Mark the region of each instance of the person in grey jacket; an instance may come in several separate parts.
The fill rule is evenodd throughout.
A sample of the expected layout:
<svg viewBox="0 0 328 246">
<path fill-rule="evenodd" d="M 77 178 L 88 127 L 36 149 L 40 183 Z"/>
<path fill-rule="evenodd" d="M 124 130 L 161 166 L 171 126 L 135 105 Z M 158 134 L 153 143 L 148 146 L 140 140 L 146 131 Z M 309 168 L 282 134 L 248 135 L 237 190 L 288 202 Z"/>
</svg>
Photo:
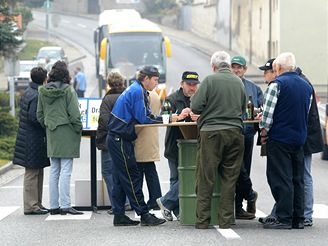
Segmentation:
<svg viewBox="0 0 328 246">
<path fill-rule="evenodd" d="M 42 126 L 46 128 L 47 144 L 47 153 L 51 163 L 49 183 L 50 203 L 50 214 L 83 214 L 71 207 L 70 188 L 70 181 L 73 164 L 73 158 L 78 158 L 80 154 L 80 147 L 82 124 L 80 120 L 80 114 L 77 95 L 70 83 L 70 76 L 65 62 L 61 61 L 57 61 L 53 66 L 48 76 L 48 84 L 39 88 L 39 98 L 37 112 L 37 117 Z"/>
<path fill-rule="evenodd" d="M 36 115 L 38 99 L 38 88 L 46 81 L 47 75 L 47 70 L 41 67 L 35 67 L 30 71 L 32 82 L 30 82 L 23 95 L 20 102 L 20 107 L 19 126 L 16 141 L 13 163 L 25 167 L 23 191 L 24 213 L 26 215 L 34 215 L 47 214 L 48 210 L 42 205 L 43 181 L 44 173 L 44 168 L 50 165 L 49 159 L 47 157 L 46 134 L 44 129 L 37 120 L 37 115 Z"/>
</svg>

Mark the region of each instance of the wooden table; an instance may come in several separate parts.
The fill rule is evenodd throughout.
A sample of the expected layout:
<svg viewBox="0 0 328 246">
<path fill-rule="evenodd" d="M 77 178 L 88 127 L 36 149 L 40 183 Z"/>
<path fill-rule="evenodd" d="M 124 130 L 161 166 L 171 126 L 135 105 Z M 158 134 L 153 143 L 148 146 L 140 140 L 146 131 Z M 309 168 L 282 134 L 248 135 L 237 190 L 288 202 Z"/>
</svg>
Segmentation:
<svg viewBox="0 0 328 246">
<path fill-rule="evenodd" d="M 153 127 L 165 127 L 176 126 L 180 128 L 181 132 L 185 139 L 196 139 L 198 135 L 198 133 L 197 122 L 173 122 L 171 123 L 165 124 L 161 123 L 157 124 L 139 124 L 135 125 L 136 128 Z M 246 120 L 242 122 L 245 124 L 256 124 L 260 122 L 260 120 Z"/>
</svg>

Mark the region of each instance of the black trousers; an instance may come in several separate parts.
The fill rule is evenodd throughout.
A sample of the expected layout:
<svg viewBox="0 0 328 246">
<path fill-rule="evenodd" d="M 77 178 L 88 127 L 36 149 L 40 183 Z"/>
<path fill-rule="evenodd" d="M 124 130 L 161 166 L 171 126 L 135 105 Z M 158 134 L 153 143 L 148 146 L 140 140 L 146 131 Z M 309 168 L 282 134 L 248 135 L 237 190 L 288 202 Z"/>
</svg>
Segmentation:
<svg viewBox="0 0 328 246">
<path fill-rule="evenodd" d="M 268 139 L 267 146 L 267 178 L 271 191 L 276 203 L 276 216 L 280 222 L 290 224 L 304 221 L 304 155 L 302 146 L 298 146 L 290 145 Z"/>
<path fill-rule="evenodd" d="M 242 205 L 243 199 L 248 200 L 253 199 L 254 195 L 252 187 L 252 182 L 250 178 L 250 173 L 252 157 L 253 147 L 254 141 L 254 137 L 252 134 L 251 136 L 245 135 L 244 138 L 244 146 L 245 146 L 244 150 L 243 161 L 241 165 L 240 176 L 239 174 L 238 180 L 236 186 L 235 207 L 235 209 L 238 213 L 242 208 Z"/>
<path fill-rule="evenodd" d="M 111 156 L 113 160 L 113 214 L 125 214 L 125 207 L 126 195 L 128 198 L 131 206 L 139 216 L 149 212 L 148 208 L 144 200 L 144 196 L 142 190 L 142 174 L 141 176 L 136 161 L 134 151 L 134 146 L 131 141 L 127 141 L 118 136 L 113 135 L 109 134 L 107 139 L 108 143 L 108 148 L 110 152 Z"/>
</svg>

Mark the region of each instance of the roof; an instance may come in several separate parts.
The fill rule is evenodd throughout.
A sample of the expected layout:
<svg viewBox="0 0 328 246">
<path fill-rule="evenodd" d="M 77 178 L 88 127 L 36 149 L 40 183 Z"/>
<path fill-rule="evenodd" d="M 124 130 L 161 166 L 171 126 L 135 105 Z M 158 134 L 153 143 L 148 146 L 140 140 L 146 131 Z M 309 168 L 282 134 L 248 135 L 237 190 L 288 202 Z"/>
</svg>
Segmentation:
<svg viewBox="0 0 328 246">
<path fill-rule="evenodd" d="M 101 26 L 106 25 L 110 25 L 114 23 L 116 21 L 128 20 L 132 20 L 141 19 L 141 17 L 140 13 L 133 9 L 112 9 L 110 10 L 106 10 L 102 12 L 99 16 L 99 20 L 98 25 Z"/>
<path fill-rule="evenodd" d="M 115 23 L 114 23 L 110 26 L 109 31 L 110 34 L 117 33 L 136 32 L 157 32 L 161 33 L 162 31 L 159 27 L 159 26 L 152 22 L 146 19 L 139 19 L 139 20 Z"/>
</svg>

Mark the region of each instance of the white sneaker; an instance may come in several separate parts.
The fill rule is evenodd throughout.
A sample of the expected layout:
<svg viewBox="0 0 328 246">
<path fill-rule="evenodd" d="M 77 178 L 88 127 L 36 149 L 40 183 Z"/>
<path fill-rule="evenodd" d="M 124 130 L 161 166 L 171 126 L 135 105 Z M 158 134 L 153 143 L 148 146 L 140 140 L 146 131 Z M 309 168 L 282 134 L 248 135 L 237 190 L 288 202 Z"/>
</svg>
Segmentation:
<svg viewBox="0 0 328 246">
<path fill-rule="evenodd" d="M 171 211 L 166 208 L 162 203 L 159 197 L 157 200 L 156 198 L 156 201 L 159 207 L 164 218 L 168 221 L 173 221 L 173 217 Z"/>
</svg>

